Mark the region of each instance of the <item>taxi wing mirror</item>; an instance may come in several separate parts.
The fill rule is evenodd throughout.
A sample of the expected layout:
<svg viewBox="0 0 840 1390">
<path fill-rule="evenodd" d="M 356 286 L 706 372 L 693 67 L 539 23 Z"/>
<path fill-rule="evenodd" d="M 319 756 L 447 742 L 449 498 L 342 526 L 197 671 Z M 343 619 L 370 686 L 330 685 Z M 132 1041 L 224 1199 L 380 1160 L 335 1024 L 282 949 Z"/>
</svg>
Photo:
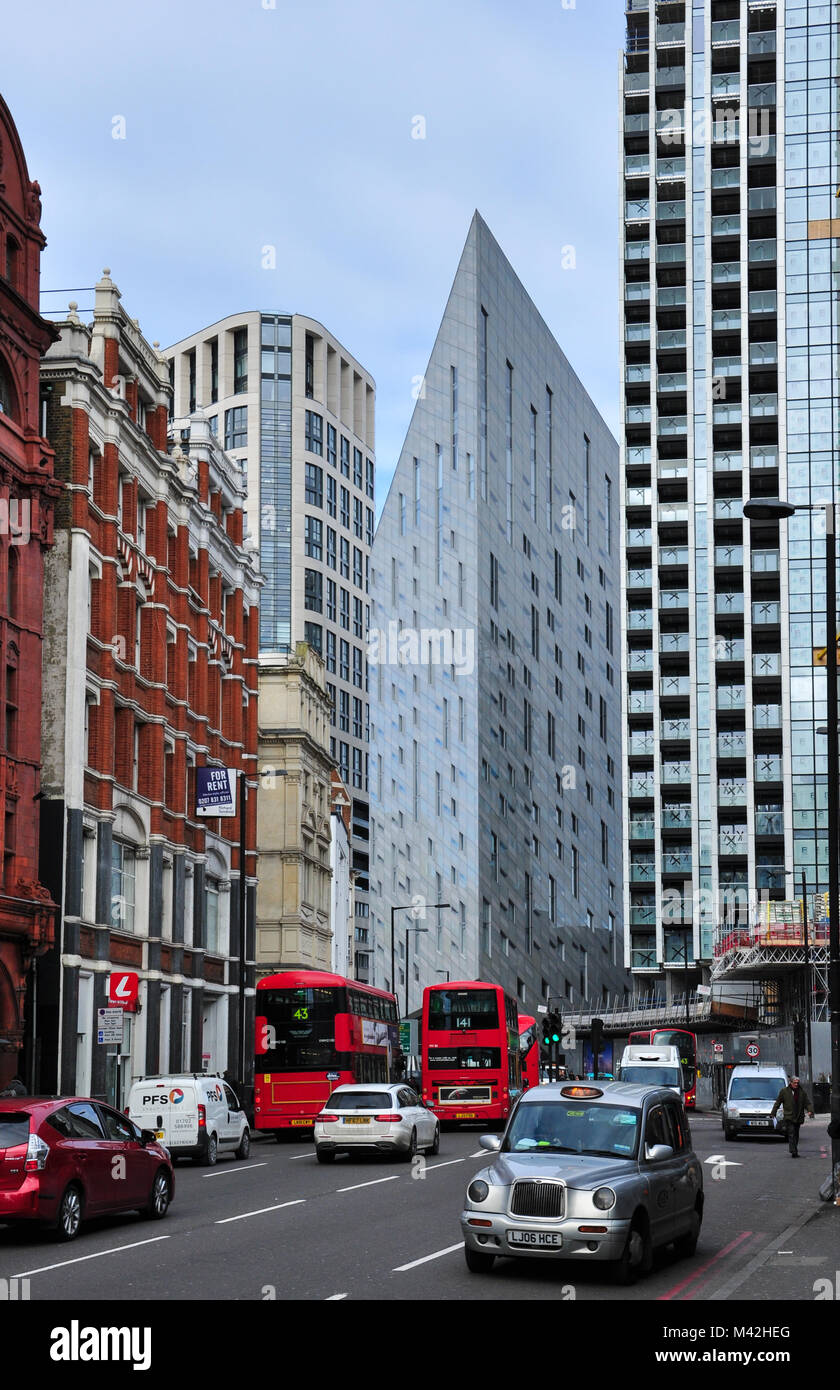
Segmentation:
<svg viewBox="0 0 840 1390">
<path fill-rule="evenodd" d="M 646 1161 L 653 1162 L 662 1161 L 674 1157 L 674 1149 L 669 1145 L 656 1143 L 652 1145 L 645 1145 L 645 1155 Z"/>
<path fill-rule="evenodd" d="M 498 1152 L 501 1147 L 501 1140 L 498 1135 L 490 1134 L 486 1134 L 479 1137 L 479 1144 L 481 1148 L 489 1152 Z"/>
</svg>

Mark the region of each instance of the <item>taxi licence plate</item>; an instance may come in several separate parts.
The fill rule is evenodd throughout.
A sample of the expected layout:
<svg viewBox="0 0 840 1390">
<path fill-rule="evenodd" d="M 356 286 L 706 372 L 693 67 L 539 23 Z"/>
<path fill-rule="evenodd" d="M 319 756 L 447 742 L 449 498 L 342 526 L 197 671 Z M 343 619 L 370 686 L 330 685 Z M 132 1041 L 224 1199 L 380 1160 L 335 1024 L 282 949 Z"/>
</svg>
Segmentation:
<svg viewBox="0 0 840 1390">
<path fill-rule="evenodd" d="M 540 1232 L 507 1230 L 508 1245 L 542 1248 L 561 1248 L 563 1241 L 562 1233 L 556 1232 Z"/>
<path fill-rule="evenodd" d="M 749 1120 L 747 1122 L 748 1126 L 759 1127 L 769 1127 L 769 1121 L 765 1120 Z"/>
<path fill-rule="evenodd" d="M 454 1115 L 456 1120 L 472 1120 L 477 1118 L 476 1114 L 469 1112 L 458 1112 Z"/>
<path fill-rule="evenodd" d="M 369 1124 L 371 1120 L 367 1117 L 344 1117 L 343 1124 Z"/>
<path fill-rule="evenodd" d="M 162 1130 L 155 1130 L 155 1136 L 156 1140 L 163 1140 L 165 1136 L 165 1132 Z"/>
<path fill-rule="evenodd" d="M 315 1122 L 311 1119 L 294 1119 L 290 1121 L 291 1126 L 312 1126 Z"/>
</svg>

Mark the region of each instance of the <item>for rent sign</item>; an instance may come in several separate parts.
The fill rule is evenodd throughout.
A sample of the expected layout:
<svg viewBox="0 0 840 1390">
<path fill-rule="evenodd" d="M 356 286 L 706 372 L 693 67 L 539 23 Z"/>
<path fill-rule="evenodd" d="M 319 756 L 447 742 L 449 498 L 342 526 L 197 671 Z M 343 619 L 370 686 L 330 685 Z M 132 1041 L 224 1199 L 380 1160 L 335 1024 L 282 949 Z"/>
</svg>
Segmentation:
<svg viewBox="0 0 840 1390">
<path fill-rule="evenodd" d="M 236 797 L 235 793 L 237 770 L 228 768 L 198 767 L 196 771 L 196 815 L 207 817 L 232 817 L 236 815 Z"/>
</svg>

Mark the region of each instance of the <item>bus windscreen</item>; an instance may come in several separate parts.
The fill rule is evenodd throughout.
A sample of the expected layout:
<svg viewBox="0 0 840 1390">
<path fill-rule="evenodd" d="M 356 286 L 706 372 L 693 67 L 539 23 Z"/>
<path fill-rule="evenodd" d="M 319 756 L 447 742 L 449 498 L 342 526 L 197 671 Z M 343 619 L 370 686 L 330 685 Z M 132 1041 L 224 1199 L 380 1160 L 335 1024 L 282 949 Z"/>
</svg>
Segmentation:
<svg viewBox="0 0 840 1390">
<path fill-rule="evenodd" d="M 335 1015 L 346 1008 L 345 990 L 325 987 L 259 991 L 257 999 L 257 1012 L 264 1021 L 262 1035 L 257 1038 L 264 1043 L 264 1051 L 257 1056 L 257 1069 L 295 1072 L 328 1069 L 336 1065 L 337 1057 L 335 1045 Z"/>
<path fill-rule="evenodd" d="M 429 1031 L 475 1031 L 498 1028 L 499 1024 L 496 993 L 491 990 L 470 990 L 454 991 L 436 990 L 430 995 L 428 1022 Z"/>
</svg>

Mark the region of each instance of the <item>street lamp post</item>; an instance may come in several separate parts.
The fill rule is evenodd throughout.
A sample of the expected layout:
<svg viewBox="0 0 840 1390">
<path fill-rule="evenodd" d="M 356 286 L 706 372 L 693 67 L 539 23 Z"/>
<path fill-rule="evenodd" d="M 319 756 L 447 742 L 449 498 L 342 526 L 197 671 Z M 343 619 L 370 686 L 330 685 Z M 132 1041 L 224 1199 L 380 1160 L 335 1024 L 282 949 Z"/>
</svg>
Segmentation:
<svg viewBox="0 0 840 1390">
<path fill-rule="evenodd" d="M 402 911 L 412 911 L 417 912 L 417 903 L 403 905 L 392 905 L 390 911 L 391 937 L 391 991 L 396 997 L 395 948 L 395 913 Z M 450 906 L 449 902 L 430 904 L 434 908 L 445 908 Z M 408 977 L 407 972 L 407 959 L 406 962 L 406 982 Z"/>
<path fill-rule="evenodd" d="M 245 1070 L 246 1040 L 245 996 L 246 990 L 247 920 L 246 847 L 247 781 L 245 771 L 241 770 L 239 774 L 239 813 L 240 829 L 239 862 L 240 867 L 238 888 L 239 916 L 238 943 L 239 954 L 238 975 L 238 1002 L 239 1016 L 237 1070 L 237 1078 L 243 1091 L 247 1090 Z M 287 776 L 287 771 L 273 768 L 262 768 L 257 776 Z"/>
<path fill-rule="evenodd" d="M 408 959 L 408 939 L 411 932 L 419 934 L 428 932 L 430 928 L 414 926 L 406 928 L 405 935 L 405 1010 L 404 1017 L 408 1018 L 409 1008 L 409 982 Z"/>
<path fill-rule="evenodd" d="M 840 849 L 840 732 L 838 728 L 836 556 L 836 510 L 834 502 L 797 505 L 778 499 L 752 499 L 744 503 L 744 516 L 751 520 L 784 520 L 798 511 L 825 510 L 826 611 L 827 771 L 829 890 L 829 992 L 831 1056 L 831 1098 L 830 1103 L 831 1169 L 835 1201 L 840 1197 L 835 1174 L 840 1158 L 840 861 L 837 854 Z"/>
</svg>

